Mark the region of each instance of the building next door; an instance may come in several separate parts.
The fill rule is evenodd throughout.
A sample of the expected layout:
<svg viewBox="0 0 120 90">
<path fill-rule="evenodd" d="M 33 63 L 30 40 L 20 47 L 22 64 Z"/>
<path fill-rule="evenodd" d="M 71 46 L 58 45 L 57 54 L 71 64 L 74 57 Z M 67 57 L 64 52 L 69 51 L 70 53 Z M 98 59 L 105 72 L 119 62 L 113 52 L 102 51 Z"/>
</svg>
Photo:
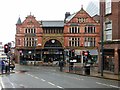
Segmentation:
<svg viewBox="0 0 120 90">
<path fill-rule="evenodd" d="M 57 40 L 55 39 L 51 39 L 45 43 L 43 51 L 43 57 L 42 57 L 45 63 L 46 62 L 51 62 L 55 61 L 64 60 L 64 50 L 61 43 Z"/>
</svg>

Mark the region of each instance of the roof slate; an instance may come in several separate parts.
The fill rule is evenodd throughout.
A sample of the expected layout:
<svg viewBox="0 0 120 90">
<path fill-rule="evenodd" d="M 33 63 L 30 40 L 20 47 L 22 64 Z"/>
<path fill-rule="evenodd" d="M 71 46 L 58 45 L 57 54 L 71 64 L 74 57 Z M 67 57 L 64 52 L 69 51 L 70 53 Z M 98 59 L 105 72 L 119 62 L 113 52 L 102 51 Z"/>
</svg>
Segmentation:
<svg viewBox="0 0 120 90">
<path fill-rule="evenodd" d="M 64 27 L 64 21 L 42 21 L 42 26 L 45 27 Z M 41 23 L 41 22 L 40 21 L 40 23 Z"/>
</svg>

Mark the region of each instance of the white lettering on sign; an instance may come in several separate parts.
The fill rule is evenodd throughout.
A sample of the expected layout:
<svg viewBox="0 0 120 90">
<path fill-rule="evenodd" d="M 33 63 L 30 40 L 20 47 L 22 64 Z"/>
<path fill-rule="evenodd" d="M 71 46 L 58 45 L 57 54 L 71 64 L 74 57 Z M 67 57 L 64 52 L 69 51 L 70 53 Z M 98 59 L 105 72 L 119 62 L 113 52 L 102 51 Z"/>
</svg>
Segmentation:
<svg viewBox="0 0 120 90">
<path fill-rule="evenodd" d="M 71 62 L 77 62 L 77 60 L 75 59 L 71 60 L 69 61 Z"/>
</svg>

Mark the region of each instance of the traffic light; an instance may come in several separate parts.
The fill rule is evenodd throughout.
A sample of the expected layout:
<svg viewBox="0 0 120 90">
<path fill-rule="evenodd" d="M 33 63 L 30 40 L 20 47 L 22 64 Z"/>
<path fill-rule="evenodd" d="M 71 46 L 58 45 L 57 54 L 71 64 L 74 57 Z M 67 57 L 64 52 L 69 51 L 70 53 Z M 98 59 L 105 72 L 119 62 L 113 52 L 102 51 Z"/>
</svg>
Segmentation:
<svg viewBox="0 0 120 90">
<path fill-rule="evenodd" d="M 5 44 L 4 47 L 4 53 L 8 53 L 9 49 L 9 48 L 8 44 Z"/>
<path fill-rule="evenodd" d="M 82 51 L 82 55 L 84 56 L 88 56 L 88 52 L 86 51 Z"/>
</svg>

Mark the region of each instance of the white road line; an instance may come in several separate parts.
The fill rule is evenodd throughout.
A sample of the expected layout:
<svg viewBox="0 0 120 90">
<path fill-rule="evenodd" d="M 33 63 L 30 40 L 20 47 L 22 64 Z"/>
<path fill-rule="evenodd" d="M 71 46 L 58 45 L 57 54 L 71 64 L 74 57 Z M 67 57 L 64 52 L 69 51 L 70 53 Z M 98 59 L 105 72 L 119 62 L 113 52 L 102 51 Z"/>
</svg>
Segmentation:
<svg viewBox="0 0 120 90">
<path fill-rule="evenodd" d="M 34 78 L 38 79 L 40 78 L 36 77 Z"/>
<path fill-rule="evenodd" d="M 109 86 L 116 88 L 120 88 L 120 87 L 112 85 Z"/>
<path fill-rule="evenodd" d="M 1 84 L 0 87 L 2 85 L 1 89 L 2 88 L 6 88 L 5 87 L 3 83 L 1 76 L 0 79 Z"/>
<path fill-rule="evenodd" d="M 9 83 L 11 84 L 13 88 L 15 88 L 14 84 L 10 81 L 11 80 L 6 77 L 7 78 Z"/>
<path fill-rule="evenodd" d="M 35 76 L 31 75 L 29 76 L 33 77 Z"/>
<path fill-rule="evenodd" d="M 29 74 L 27 73 L 27 75 L 31 75 Z"/>
<path fill-rule="evenodd" d="M 68 76 L 64 76 L 72 79 L 81 80 L 85 80 L 83 79 L 82 79 L 74 77 Z"/>
<path fill-rule="evenodd" d="M 13 88 L 15 88 L 14 84 L 11 82 L 10 82 Z"/>
<path fill-rule="evenodd" d="M 41 79 L 42 81 L 46 81 L 47 80 Z"/>
<path fill-rule="evenodd" d="M 54 86 L 56 85 L 50 82 L 47 82 L 50 84 Z"/>
<path fill-rule="evenodd" d="M 56 87 L 61 88 L 62 88 L 64 87 L 58 86 Z"/>
<path fill-rule="evenodd" d="M 23 85 L 23 84 L 19 84 L 20 87 L 23 88 L 28 88 Z"/>
<path fill-rule="evenodd" d="M 98 82 L 95 83 L 106 86 L 110 86 L 109 85 Z"/>
<path fill-rule="evenodd" d="M 0 90 L 2 90 L 1 84 L 0 86 Z"/>
<path fill-rule="evenodd" d="M 120 87 L 112 85 L 105 84 L 103 83 L 97 82 L 95 83 L 99 84 L 110 87 L 116 88 L 120 88 Z"/>
<path fill-rule="evenodd" d="M 85 80 L 83 79 L 77 79 L 80 80 Z"/>
</svg>

